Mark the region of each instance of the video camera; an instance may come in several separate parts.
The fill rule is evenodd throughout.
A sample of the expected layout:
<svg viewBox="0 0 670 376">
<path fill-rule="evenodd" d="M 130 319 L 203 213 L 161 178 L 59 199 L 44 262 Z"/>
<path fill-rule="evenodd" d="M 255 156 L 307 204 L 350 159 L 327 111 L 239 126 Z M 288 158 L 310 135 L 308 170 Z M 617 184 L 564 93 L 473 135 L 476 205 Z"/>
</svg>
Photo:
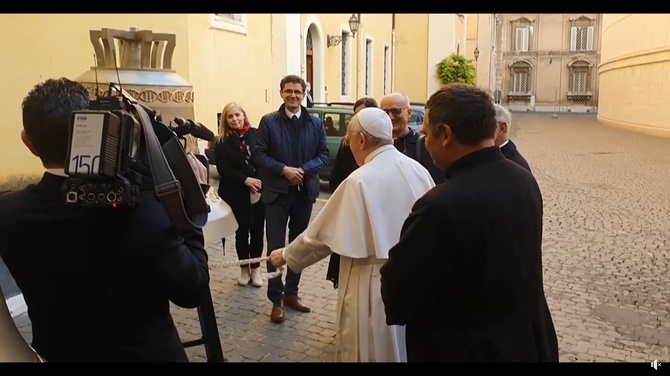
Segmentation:
<svg viewBox="0 0 670 376">
<path fill-rule="evenodd" d="M 172 121 L 177 125 L 169 126 L 163 124 L 160 114 L 135 100 L 117 84 L 110 83 L 108 96 L 98 97 L 92 101 L 87 109 L 73 112 L 71 118 L 68 157 L 65 171 L 69 178 L 66 184 L 65 202 L 86 206 L 108 207 L 133 206 L 147 199 L 157 199 L 162 203 L 174 225 L 180 228 L 201 228 L 206 224 L 209 210 L 205 197 L 179 140 L 180 136 L 202 129 L 194 121 L 176 118 Z"/>
<path fill-rule="evenodd" d="M 184 119 L 179 117 L 175 117 L 170 124 L 170 127 L 177 137 L 182 138 L 186 135 L 189 134 L 194 137 L 208 141 L 212 141 L 216 135 L 214 133 L 202 124 L 189 119 Z"/>
</svg>

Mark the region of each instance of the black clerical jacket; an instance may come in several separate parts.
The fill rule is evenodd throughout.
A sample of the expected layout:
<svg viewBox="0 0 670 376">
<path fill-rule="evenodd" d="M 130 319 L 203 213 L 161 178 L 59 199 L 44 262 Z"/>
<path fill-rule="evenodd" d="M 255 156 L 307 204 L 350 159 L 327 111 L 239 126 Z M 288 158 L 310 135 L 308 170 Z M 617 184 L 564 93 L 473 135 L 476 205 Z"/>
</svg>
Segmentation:
<svg viewBox="0 0 670 376">
<path fill-rule="evenodd" d="M 447 182 L 438 185 L 417 201 L 401 232 L 399 243 L 390 250 L 388 262 L 381 269 L 382 296 L 389 325 L 405 325 L 408 360 L 426 362 L 558 362 L 557 336 L 543 289 L 542 245 L 543 207 L 541 192 L 533 176 L 517 164 L 505 158 L 498 147 L 493 146 L 470 154 L 453 163 L 446 172 Z"/>
</svg>

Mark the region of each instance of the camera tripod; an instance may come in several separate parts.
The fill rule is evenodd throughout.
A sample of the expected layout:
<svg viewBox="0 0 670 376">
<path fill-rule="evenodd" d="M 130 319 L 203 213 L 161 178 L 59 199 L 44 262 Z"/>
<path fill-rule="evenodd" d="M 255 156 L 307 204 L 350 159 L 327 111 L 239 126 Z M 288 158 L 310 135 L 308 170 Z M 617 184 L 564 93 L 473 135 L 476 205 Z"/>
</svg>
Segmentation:
<svg viewBox="0 0 670 376">
<path fill-rule="evenodd" d="M 207 362 L 212 363 L 227 362 L 224 356 L 220 340 L 212 299 L 211 290 L 208 286 L 205 298 L 203 304 L 197 307 L 198 316 L 202 335 L 201 338 L 183 343 L 184 348 L 204 345 L 207 359 Z M 207 158 L 202 155 L 195 155 L 200 161 L 209 171 L 209 163 Z M 208 179 L 209 181 L 209 172 Z"/>
<path fill-rule="evenodd" d="M 203 304 L 197 307 L 198 316 L 202 335 L 202 337 L 198 339 L 189 341 L 183 343 L 184 348 L 204 345 L 208 364 L 209 363 L 227 362 L 224 356 L 218 331 L 211 293 L 211 291 L 208 287 Z"/>
</svg>

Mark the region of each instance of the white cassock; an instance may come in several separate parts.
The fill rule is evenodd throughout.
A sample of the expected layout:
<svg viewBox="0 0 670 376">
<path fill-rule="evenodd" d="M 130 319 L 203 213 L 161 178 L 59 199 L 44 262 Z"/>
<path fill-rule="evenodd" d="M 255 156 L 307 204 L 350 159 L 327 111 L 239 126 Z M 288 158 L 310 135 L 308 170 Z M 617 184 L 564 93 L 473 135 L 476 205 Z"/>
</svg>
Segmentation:
<svg viewBox="0 0 670 376">
<path fill-rule="evenodd" d="M 401 153 L 392 144 L 375 149 L 367 158 L 364 164 L 343 181 L 305 231 L 284 249 L 284 258 L 291 269 L 298 272 L 335 252 L 340 255 L 337 322 L 338 328 L 336 362 L 406 362 L 404 327 L 386 325 L 379 270 L 388 258 L 388 250 L 398 242 L 402 226 L 416 200 L 423 195 L 435 185 L 428 171 L 417 162 Z"/>
</svg>

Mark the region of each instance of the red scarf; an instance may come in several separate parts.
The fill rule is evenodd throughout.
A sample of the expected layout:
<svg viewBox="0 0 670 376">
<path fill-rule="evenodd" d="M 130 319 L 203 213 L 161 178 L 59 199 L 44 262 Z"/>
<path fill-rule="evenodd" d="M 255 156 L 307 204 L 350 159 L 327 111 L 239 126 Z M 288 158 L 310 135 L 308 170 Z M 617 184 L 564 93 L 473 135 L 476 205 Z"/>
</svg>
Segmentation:
<svg viewBox="0 0 670 376">
<path fill-rule="evenodd" d="M 241 136 L 245 135 L 248 131 L 250 128 L 250 126 L 248 125 L 244 125 L 241 129 L 235 130 L 231 128 L 228 129 L 227 133 L 228 135 L 232 135 L 235 133 L 236 133 Z"/>
</svg>

